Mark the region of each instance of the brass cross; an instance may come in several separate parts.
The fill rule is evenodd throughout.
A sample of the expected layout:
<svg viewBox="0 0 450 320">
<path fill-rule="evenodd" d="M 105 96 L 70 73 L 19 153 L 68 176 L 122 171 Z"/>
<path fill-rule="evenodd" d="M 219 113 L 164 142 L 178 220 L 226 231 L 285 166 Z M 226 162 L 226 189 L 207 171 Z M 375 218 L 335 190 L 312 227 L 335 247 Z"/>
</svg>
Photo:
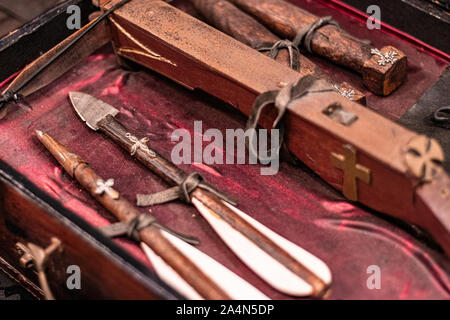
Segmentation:
<svg viewBox="0 0 450 320">
<path fill-rule="evenodd" d="M 358 193 L 357 180 L 360 180 L 367 184 L 370 184 L 371 178 L 371 173 L 369 169 L 357 163 L 357 157 L 356 150 L 350 145 L 347 144 L 343 146 L 344 150 L 344 154 L 339 154 L 332 152 L 331 156 L 331 160 L 334 167 L 341 169 L 344 173 L 343 182 L 343 193 L 346 198 L 352 201 L 358 201 Z"/>
</svg>

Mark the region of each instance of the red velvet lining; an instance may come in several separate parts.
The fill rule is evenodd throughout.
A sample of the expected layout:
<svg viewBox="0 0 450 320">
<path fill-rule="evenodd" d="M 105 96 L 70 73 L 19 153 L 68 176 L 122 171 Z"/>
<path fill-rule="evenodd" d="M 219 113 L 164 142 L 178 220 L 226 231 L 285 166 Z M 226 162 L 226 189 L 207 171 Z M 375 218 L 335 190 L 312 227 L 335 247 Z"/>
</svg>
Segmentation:
<svg viewBox="0 0 450 320">
<path fill-rule="evenodd" d="M 111 104 L 120 110 L 118 118 L 140 137 L 149 136 L 151 146 L 168 158 L 174 144 L 169 141 L 173 129 L 184 128 L 192 132 L 194 120 L 203 120 L 203 129 L 216 128 L 224 131 L 228 128 L 244 128 L 246 118 L 232 108 L 204 94 L 189 91 L 150 71 L 128 72 L 118 67 L 109 46 L 92 55 L 52 84 L 26 99 L 32 111 L 16 111 L 0 122 L 0 157 L 53 197 L 95 226 L 102 226 L 113 220 L 76 182 L 69 178 L 32 133 L 37 129 L 45 131 L 83 157 L 103 178 L 115 178 L 117 190 L 130 201 L 134 201 L 136 193 L 148 193 L 158 191 L 167 187 L 164 183 L 104 136 L 87 128 L 73 111 L 67 97 L 68 91 L 80 91 L 91 94 Z M 333 273 L 334 281 L 329 299 L 434 299 L 450 297 L 450 264 L 443 254 L 430 248 L 399 227 L 379 216 L 345 201 L 342 196 L 306 169 L 283 163 L 279 175 L 260 177 L 258 166 L 240 165 L 202 165 L 182 166 L 187 172 L 197 171 L 204 175 L 210 182 L 239 201 L 241 209 L 264 224 L 327 262 Z M 154 207 L 152 212 L 162 223 L 179 231 L 197 236 L 202 242 L 199 249 L 207 253 L 256 286 L 272 298 L 290 298 L 271 289 L 256 276 L 231 253 L 193 207 L 180 203 Z M 375 33 L 375 45 L 393 44 L 411 56 L 410 76 L 408 82 L 391 97 L 385 99 L 369 97 L 374 109 L 396 118 L 412 105 L 419 95 L 437 79 L 445 64 L 398 39 Z M 381 290 L 369 290 L 365 284 L 369 276 L 366 272 L 370 265 L 378 265 L 382 271 Z M 125 240 L 116 240 L 136 257 L 151 267 L 138 246 Z M 325 7 L 313 1 L 307 6 L 326 16 Z M 353 25 L 360 28 L 359 23 L 336 16 L 343 26 Z M 359 78 L 344 70 L 340 76 L 359 82 Z M 367 30 L 356 29 L 355 35 L 366 37 Z M 328 70 L 338 70 L 328 64 Z M 421 87 L 417 82 L 421 78 Z"/>
</svg>

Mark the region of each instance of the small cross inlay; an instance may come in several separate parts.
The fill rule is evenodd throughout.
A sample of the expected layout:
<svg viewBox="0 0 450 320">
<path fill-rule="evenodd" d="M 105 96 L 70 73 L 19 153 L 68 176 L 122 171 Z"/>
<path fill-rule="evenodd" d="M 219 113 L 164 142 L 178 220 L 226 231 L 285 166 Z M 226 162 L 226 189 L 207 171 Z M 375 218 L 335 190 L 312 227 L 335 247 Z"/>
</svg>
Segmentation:
<svg viewBox="0 0 450 320">
<path fill-rule="evenodd" d="M 331 153 L 331 159 L 333 166 L 342 170 L 344 174 L 343 181 L 343 193 L 346 198 L 352 201 L 358 201 L 358 179 L 367 184 L 370 184 L 371 180 L 371 170 L 357 163 L 357 155 L 356 151 L 352 146 L 347 144 L 343 146 L 344 154 Z"/>
</svg>

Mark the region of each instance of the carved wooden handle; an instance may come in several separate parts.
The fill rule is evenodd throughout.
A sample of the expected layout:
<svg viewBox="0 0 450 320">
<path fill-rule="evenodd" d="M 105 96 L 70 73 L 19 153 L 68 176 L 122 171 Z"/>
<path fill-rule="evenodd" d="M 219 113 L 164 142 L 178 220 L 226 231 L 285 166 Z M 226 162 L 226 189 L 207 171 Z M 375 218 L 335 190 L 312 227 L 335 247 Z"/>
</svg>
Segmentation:
<svg viewBox="0 0 450 320">
<path fill-rule="evenodd" d="M 393 47 L 389 46 L 382 48 L 378 52 L 383 55 L 394 52 L 396 60 L 391 63 L 380 63 L 381 59 L 379 55 L 371 53 L 375 48 L 352 37 L 339 28 L 333 25 L 326 25 L 316 30 L 312 38 L 311 49 L 314 53 L 322 56 L 336 63 L 349 68 L 361 74 L 365 85 L 373 92 L 379 95 L 388 95 L 404 82 L 407 72 L 407 59 L 403 52 Z M 255 17 L 270 29 L 279 35 L 292 40 L 296 37 L 298 31 L 302 30 L 317 21 L 318 17 L 286 1 L 278 0 L 228 0 Z"/>
<path fill-rule="evenodd" d="M 182 170 L 150 148 L 145 141 L 145 137 L 137 137 L 112 116 L 109 115 L 97 124 L 101 131 L 144 164 L 160 177 L 172 186 L 179 185 L 186 178 L 186 174 Z"/>
</svg>

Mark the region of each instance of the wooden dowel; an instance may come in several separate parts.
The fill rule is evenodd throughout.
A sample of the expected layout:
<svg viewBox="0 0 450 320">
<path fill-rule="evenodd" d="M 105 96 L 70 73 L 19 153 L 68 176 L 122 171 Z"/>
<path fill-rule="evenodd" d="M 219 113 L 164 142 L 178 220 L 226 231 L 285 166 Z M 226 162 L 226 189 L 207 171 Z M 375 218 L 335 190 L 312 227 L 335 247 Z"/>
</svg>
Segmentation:
<svg viewBox="0 0 450 320">
<path fill-rule="evenodd" d="M 371 53 L 374 47 L 350 36 L 340 28 L 330 24 L 317 29 L 311 40 L 311 46 L 312 52 L 328 59 L 335 63 L 351 69 L 361 74 L 365 85 L 374 93 L 385 96 L 390 94 L 405 81 L 407 73 L 407 59 L 404 53 L 398 49 L 391 46 L 387 46 L 379 50 L 383 55 L 393 50 L 396 54 L 396 62 L 383 65 L 378 64 L 380 57 Z M 280 0 L 227 0 L 255 17 L 272 31 L 281 36 L 293 40 L 299 31 L 305 29 L 320 18 L 286 1 Z"/>
</svg>

